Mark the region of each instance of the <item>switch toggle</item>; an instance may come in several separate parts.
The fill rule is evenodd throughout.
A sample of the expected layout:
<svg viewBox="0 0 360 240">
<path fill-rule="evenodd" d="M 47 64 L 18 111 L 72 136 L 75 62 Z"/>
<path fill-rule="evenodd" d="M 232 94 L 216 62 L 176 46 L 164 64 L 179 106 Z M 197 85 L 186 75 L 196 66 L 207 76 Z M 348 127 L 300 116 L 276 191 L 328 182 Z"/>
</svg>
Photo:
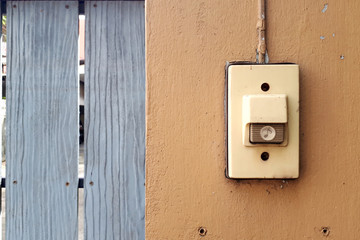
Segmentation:
<svg viewBox="0 0 360 240">
<path fill-rule="evenodd" d="M 273 124 L 267 125 L 263 124 L 253 123 L 254 124 L 250 124 L 250 142 L 253 144 L 280 144 L 285 141 L 284 140 L 284 132 L 285 124 Z"/>
<path fill-rule="evenodd" d="M 288 120 L 287 115 L 287 94 L 252 94 L 252 95 L 243 95 L 243 111 L 242 122 L 244 134 L 243 137 L 243 142 L 245 146 L 253 146 L 256 144 L 279 144 L 282 146 L 286 146 L 287 144 L 285 131 Z"/>
</svg>

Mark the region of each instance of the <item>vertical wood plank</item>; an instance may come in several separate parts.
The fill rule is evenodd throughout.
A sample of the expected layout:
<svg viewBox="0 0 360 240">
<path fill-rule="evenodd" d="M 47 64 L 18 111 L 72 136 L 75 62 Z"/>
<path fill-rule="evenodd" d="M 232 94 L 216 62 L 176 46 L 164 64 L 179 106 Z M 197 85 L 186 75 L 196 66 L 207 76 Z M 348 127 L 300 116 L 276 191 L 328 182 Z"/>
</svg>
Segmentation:
<svg viewBox="0 0 360 240">
<path fill-rule="evenodd" d="M 2 43 L 3 39 L 2 30 L 3 25 L 2 22 L 2 4 L 0 4 L 0 14 L 1 22 L 0 27 L 1 25 L 0 33 L 1 37 L 0 38 L 0 69 L 1 73 L 0 92 L 0 180 L 1 180 L 3 176 L 2 172 L 3 150 L 3 143 L 2 139 L 3 135 L 3 122 L 4 116 L 3 109 L 4 105 L 2 98 L 2 49 Z M 2 197 L 3 199 L 2 193 L 2 189 L 0 186 L 0 240 L 2 240 L 3 234 L 3 226 L 2 228 L 3 222 L 2 220 L 3 216 L 3 210 Z"/>
<path fill-rule="evenodd" d="M 78 127 L 78 3 L 74 1 L 8 1 L 7 6 L 8 36 L 8 55 L 7 63 L 8 67 L 7 90 L 7 134 L 6 209 L 6 240 L 19 240 L 34 239 L 38 240 L 71 239 L 77 239 L 77 230 Z"/>
<path fill-rule="evenodd" d="M 109 240 L 114 239 L 144 239 L 145 191 L 144 187 L 145 175 L 145 69 L 144 2 L 136 1 L 131 2 L 113 1 L 88 1 L 85 6 L 86 15 L 85 96 L 85 146 L 85 239 L 105 239 Z"/>
</svg>

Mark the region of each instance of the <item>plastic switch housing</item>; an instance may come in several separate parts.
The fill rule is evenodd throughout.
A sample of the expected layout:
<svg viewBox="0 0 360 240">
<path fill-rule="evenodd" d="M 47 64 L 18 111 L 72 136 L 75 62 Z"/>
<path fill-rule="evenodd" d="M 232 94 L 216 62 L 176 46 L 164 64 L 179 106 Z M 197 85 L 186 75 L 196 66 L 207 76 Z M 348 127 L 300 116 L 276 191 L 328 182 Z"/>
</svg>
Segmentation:
<svg viewBox="0 0 360 240">
<path fill-rule="evenodd" d="M 244 65 L 230 64 L 227 68 L 227 162 L 226 174 L 228 178 L 243 179 L 293 179 L 299 177 L 299 66 L 295 64 L 286 64 Z"/>
</svg>

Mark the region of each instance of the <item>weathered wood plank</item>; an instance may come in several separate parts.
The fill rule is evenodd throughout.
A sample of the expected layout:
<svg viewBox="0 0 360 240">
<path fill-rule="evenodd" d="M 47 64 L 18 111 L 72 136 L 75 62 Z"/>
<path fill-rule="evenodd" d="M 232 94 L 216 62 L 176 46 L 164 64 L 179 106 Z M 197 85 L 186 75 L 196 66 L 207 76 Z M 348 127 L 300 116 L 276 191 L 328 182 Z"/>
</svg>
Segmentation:
<svg viewBox="0 0 360 240">
<path fill-rule="evenodd" d="M 2 142 L 3 136 L 3 126 L 4 114 L 2 110 L 4 106 L 3 104 L 2 95 L 2 63 L 0 64 L 1 68 L 0 67 L 1 74 L 0 93 L 0 140 L 0 179 L 2 179 L 2 169 L 3 151 L 3 140 Z M 0 240 L 2 240 L 3 234 L 3 226 L 2 228 L 3 223 L 2 219 L 3 217 L 3 213 L 2 194 L 2 190 L 0 186 Z M 2 20 L 0 26 L 1 26 L 0 33 L 1 37 L 0 38 L 0 62 L 2 62 L 2 54 L 1 49 L 2 49 L 1 45 L 3 36 L 2 35 Z M 0 4 L 0 12 L 1 14 L 2 10 L 2 4 Z M 1 18 L 2 18 L 2 16 L 0 13 Z"/>
<path fill-rule="evenodd" d="M 7 3 L 8 39 L 8 55 L 7 63 L 8 67 L 7 88 L 7 133 L 6 210 L 6 240 L 31 240 L 77 239 L 77 223 L 78 131 L 78 3 L 74 1 L 11 1 Z"/>
<path fill-rule="evenodd" d="M 86 20 L 85 107 L 85 145 L 85 240 L 114 239 L 144 239 L 145 191 L 144 187 L 145 175 L 145 65 L 144 8 L 144 2 L 110 2 L 85 2 Z"/>
</svg>

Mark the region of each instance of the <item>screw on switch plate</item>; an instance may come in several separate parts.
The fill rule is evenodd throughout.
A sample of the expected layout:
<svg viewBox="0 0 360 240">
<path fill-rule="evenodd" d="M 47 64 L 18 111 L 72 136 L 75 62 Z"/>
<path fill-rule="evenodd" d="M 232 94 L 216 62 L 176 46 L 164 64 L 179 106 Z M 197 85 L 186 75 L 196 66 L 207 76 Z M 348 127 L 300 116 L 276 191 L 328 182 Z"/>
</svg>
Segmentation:
<svg viewBox="0 0 360 240">
<path fill-rule="evenodd" d="M 279 144 L 283 142 L 284 140 L 284 132 L 285 124 L 260 124 L 252 123 L 254 124 L 250 124 L 250 136 L 249 138 L 251 143 L 256 144 Z"/>
</svg>

